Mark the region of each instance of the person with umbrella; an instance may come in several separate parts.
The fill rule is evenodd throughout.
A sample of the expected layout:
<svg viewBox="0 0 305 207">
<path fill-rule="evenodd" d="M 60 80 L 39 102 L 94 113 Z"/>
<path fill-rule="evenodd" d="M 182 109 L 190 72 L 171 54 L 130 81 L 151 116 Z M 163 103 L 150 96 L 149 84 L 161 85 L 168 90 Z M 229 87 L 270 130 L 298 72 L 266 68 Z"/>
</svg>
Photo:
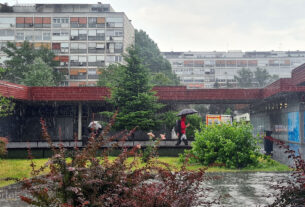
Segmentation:
<svg viewBox="0 0 305 207">
<path fill-rule="evenodd" d="M 176 146 L 180 145 L 181 141 L 183 141 L 185 145 L 188 145 L 188 143 L 186 135 L 186 128 L 190 126 L 190 124 L 185 124 L 186 119 L 186 115 L 191 114 L 197 113 L 197 111 L 193 109 L 183 109 L 183 110 L 179 112 L 177 116 L 181 116 L 181 118 L 178 122 L 178 131 L 177 129 L 178 140 L 176 144 Z"/>
<path fill-rule="evenodd" d="M 89 133 L 93 133 L 98 136 L 99 136 L 100 132 L 101 134 L 102 129 L 102 125 L 97 121 L 93 121 L 88 125 L 88 129 Z"/>
</svg>

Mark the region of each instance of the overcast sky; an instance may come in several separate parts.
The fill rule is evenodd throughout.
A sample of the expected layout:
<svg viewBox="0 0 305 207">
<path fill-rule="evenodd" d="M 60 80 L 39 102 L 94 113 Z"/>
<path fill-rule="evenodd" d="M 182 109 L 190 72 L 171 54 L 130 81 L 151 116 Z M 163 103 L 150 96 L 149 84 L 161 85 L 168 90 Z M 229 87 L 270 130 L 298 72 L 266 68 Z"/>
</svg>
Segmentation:
<svg viewBox="0 0 305 207">
<path fill-rule="evenodd" d="M 305 50 L 305 16 L 304 12 L 305 4 L 305 0 L 103 0 L 39 0 L 18 0 L 18 4 L 25 3 L 96 3 L 100 1 L 103 3 L 110 3 L 116 12 L 125 12 L 128 18 L 131 19 L 133 24 L 136 29 L 142 29 L 147 32 L 152 39 L 157 43 L 161 51 L 215 51 L 240 50 L 244 51 L 255 50 Z M 16 0 L 0 0 L 2 3 L 7 2 L 11 5 L 16 3 Z"/>
</svg>

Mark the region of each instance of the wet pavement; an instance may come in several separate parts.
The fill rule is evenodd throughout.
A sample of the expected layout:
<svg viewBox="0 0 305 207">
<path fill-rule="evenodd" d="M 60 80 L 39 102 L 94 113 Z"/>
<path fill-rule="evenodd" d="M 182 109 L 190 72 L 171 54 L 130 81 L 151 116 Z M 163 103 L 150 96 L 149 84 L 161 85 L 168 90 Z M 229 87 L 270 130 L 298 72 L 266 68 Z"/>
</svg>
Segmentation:
<svg viewBox="0 0 305 207">
<path fill-rule="evenodd" d="M 289 173 L 278 173 L 260 172 L 255 173 L 211 173 L 212 176 L 219 176 L 219 178 L 211 181 L 203 185 L 213 188 L 207 193 L 209 201 L 216 200 L 221 194 L 220 204 L 212 206 L 237 206 L 241 207 L 245 206 L 249 207 L 266 206 L 272 203 L 275 199 L 273 195 L 276 191 L 271 187 L 276 184 L 276 181 L 289 179 Z"/>
<path fill-rule="evenodd" d="M 266 206 L 269 204 L 271 204 L 274 198 L 271 194 L 275 191 L 270 187 L 275 184 L 277 180 L 288 179 L 290 173 L 267 173 L 259 172 L 255 173 L 209 173 L 208 176 L 215 176 L 219 177 L 218 179 L 207 181 L 209 182 L 203 184 L 204 187 L 212 187 L 211 191 L 201 193 L 207 194 L 210 201 L 216 199 L 221 195 L 220 204 L 216 205 L 212 205 L 216 207 L 221 206 L 236 206 L 241 207 L 245 206 L 249 207 Z M 20 189 L 20 185 L 14 184 L 0 189 L 0 207 L 19 207 L 30 206 L 20 201 L 19 195 L 24 195 L 24 192 Z M 267 196 L 271 195 L 271 197 Z"/>
</svg>

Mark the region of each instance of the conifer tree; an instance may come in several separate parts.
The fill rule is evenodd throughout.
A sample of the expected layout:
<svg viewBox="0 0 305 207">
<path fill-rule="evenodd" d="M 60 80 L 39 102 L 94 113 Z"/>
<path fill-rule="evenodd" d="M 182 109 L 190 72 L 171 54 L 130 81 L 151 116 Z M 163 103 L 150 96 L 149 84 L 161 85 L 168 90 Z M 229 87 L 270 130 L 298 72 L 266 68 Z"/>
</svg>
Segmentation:
<svg viewBox="0 0 305 207">
<path fill-rule="evenodd" d="M 127 129 L 129 130 L 137 127 L 142 130 L 148 130 L 154 128 L 156 125 L 156 113 L 163 105 L 157 102 L 157 98 L 151 90 L 152 88 L 149 84 L 148 69 L 143 65 L 141 59 L 137 56 L 138 52 L 136 48 L 133 47 L 128 49 L 128 54 L 124 57 L 127 64 L 125 65 L 118 65 L 118 70 L 120 73 L 116 83 L 111 85 L 111 97 L 109 101 L 118 109 L 118 113 L 115 125 L 117 129 Z"/>
</svg>

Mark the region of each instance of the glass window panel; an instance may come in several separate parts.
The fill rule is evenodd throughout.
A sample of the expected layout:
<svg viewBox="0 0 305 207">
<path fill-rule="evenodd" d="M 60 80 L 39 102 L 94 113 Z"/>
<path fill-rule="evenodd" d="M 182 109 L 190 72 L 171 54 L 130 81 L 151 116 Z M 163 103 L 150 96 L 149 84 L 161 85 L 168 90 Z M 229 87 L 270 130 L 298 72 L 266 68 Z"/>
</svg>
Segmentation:
<svg viewBox="0 0 305 207">
<path fill-rule="evenodd" d="M 88 33 L 89 36 L 96 36 L 97 31 L 95 30 L 89 30 Z"/>
<path fill-rule="evenodd" d="M 78 30 L 71 30 L 71 36 L 78 36 Z"/>
<path fill-rule="evenodd" d="M 89 48 L 94 47 L 95 48 L 96 47 L 96 43 L 92 42 L 89 42 L 88 45 L 88 47 L 91 47 Z"/>
<path fill-rule="evenodd" d="M 87 30 L 79 30 L 79 34 L 87 34 Z"/>
<path fill-rule="evenodd" d="M 71 49 L 78 49 L 78 43 L 71 43 Z"/>
<path fill-rule="evenodd" d="M 111 18 L 109 16 L 106 20 L 108 21 L 106 22 L 123 22 L 123 18 Z"/>
<path fill-rule="evenodd" d="M 68 48 L 69 44 L 70 43 L 61 43 L 61 47 L 64 48 Z"/>
<path fill-rule="evenodd" d="M 87 60 L 86 56 L 79 56 L 79 62 L 86 62 Z"/>
<path fill-rule="evenodd" d="M 97 56 L 97 61 L 104 61 L 105 60 L 105 56 Z"/>
<path fill-rule="evenodd" d="M 86 43 L 79 43 L 79 49 L 86 49 L 87 47 Z"/>
<path fill-rule="evenodd" d="M 96 56 L 88 56 L 88 62 L 96 62 L 97 58 Z"/>
</svg>

